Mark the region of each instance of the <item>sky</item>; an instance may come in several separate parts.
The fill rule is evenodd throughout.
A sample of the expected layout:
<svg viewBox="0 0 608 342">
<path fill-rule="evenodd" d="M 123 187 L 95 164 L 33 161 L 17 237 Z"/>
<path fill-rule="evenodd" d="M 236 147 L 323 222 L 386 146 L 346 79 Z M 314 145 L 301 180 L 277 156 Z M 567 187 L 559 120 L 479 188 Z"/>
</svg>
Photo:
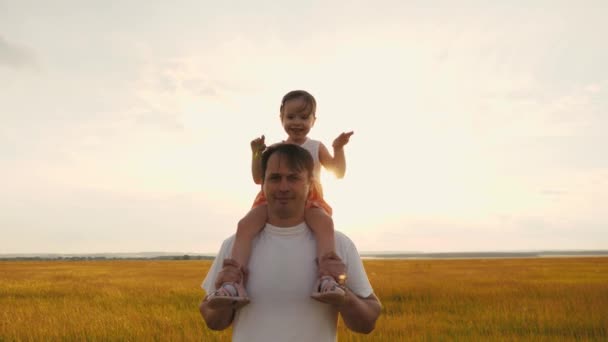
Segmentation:
<svg viewBox="0 0 608 342">
<path fill-rule="evenodd" d="M 355 131 L 346 149 L 347 173 L 340 181 L 327 172 L 322 175 L 327 201 L 333 206 L 336 229 L 348 235 L 361 251 L 512 251 L 562 249 L 608 249 L 608 43 L 608 2 L 604 1 L 225 1 L 0 1 L 0 253 L 79 253 L 159 251 L 193 253 L 215 253 L 224 239 L 234 233 L 238 221 L 248 210 L 259 188 L 250 178 L 250 141 L 264 133 L 267 143 L 285 139 L 279 117 L 280 98 L 292 89 L 306 89 L 318 99 L 317 120 L 309 136 L 329 146 L 342 131 Z"/>
</svg>

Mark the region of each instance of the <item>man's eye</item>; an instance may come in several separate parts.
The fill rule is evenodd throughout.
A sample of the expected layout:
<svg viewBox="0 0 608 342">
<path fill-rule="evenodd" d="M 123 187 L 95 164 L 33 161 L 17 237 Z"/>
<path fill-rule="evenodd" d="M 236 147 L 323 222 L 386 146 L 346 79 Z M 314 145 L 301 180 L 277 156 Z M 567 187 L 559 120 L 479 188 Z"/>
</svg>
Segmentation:
<svg viewBox="0 0 608 342">
<path fill-rule="evenodd" d="M 296 181 L 300 180 L 300 177 L 295 175 L 290 175 L 292 176 L 288 176 L 288 180 L 291 181 Z"/>
</svg>

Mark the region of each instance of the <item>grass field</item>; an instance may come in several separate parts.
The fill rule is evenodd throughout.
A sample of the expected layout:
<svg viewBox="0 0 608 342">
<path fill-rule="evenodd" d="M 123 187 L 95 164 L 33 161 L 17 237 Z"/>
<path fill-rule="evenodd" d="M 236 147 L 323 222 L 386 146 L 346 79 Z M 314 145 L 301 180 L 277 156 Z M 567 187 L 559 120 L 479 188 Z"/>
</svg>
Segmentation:
<svg viewBox="0 0 608 342">
<path fill-rule="evenodd" d="M 365 260 L 365 266 L 373 286 L 385 308 L 375 331 L 369 335 L 350 334 L 340 322 L 339 341 L 551 341 L 608 341 L 608 258 L 549 258 L 541 259 L 395 260 Z M 209 261 L 79 261 L 13 262 L 0 262 L 0 341 L 230 341 L 230 331 L 212 332 L 204 325 L 197 308 L 203 294 L 199 286 L 210 265 Z"/>
</svg>

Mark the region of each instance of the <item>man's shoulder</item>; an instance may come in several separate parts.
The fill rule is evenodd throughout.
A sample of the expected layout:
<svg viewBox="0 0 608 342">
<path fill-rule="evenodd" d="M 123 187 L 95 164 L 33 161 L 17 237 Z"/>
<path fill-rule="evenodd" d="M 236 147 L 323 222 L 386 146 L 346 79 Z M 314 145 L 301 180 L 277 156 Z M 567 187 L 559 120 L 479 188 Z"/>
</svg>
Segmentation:
<svg viewBox="0 0 608 342">
<path fill-rule="evenodd" d="M 224 239 L 220 248 L 221 251 L 225 249 L 230 248 L 231 249 L 233 244 L 236 237 L 236 234 L 231 234 L 231 235 Z"/>
<path fill-rule="evenodd" d="M 338 247 L 350 249 L 356 249 L 356 247 L 353 241 L 345 234 L 340 231 L 335 230 L 337 231 L 334 232 L 336 246 Z"/>
<path fill-rule="evenodd" d="M 223 240 L 224 245 L 225 243 L 229 243 L 233 241 L 234 241 L 235 237 L 236 239 L 236 234 L 234 233 L 230 235 Z"/>
<path fill-rule="evenodd" d="M 352 243 L 352 240 L 344 233 L 340 231 L 336 230 L 334 231 L 335 235 L 336 242 L 337 241 L 339 240 L 344 242 L 348 242 Z"/>
</svg>

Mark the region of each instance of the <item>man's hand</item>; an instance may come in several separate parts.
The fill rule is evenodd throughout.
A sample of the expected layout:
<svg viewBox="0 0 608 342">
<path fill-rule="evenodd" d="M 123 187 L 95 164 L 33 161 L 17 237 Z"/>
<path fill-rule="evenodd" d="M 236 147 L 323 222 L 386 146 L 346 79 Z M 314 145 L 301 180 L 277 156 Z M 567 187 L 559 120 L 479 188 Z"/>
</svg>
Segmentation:
<svg viewBox="0 0 608 342">
<path fill-rule="evenodd" d="M 319 261 L 318 259 L 319 275 L 320 277 L 328 275 L 334 278 L 340 285 L 344 285 L 346 280 L 346 267 L 344 263 L 338 255 L 334 252 L 330 252 L 320 257 Z"/>
<path fill-rule="evenodd" d="M 251 149 L 254 154 L 263 152 L 266 148 L 265 141 L 265 136 L 263 135 L 260 137 L 253 139 L 250 144 L 251 145 Z"/>
<path fill-rule="evenodd" d="M 339 135 L 333 142 L 332 147 L 335 149 L 340 149 L 344 147 L 349 141 L 350 137 L 355 133 L 352 131 L 348 132 L 344 132 Z"/>
<path fill-rule="evenodd" d="M 328 275 L 336 279 L 345 292 L 345 296 L 327 296 L 326 298 L 314 297 L 315 299 L 334 306 L 341 315 L 346 326 L 351 330 L 362 333 L 369 333 L 374 329 L 376 321 L 380 314 L 382 307 L 377 297 L 373 294 L 365 298 L 360 297 L 345 286 L 346 280 L 346 269 L 345 265 L 336 253 L 331 252 L 322 256 L 319 261 L 319 275 L 324 276 Z"/>
<path fill-rule="evenodd" d="M 313 295 L 313 298 L 318 301 L 331 305 L 333 305 L 337 307 L 341 306 L 346 303 L 347 299 L 346 291 L 347 291 L 346 287 L 341 286 L 341 288 L 345 291 L 345 295 L 341 296 L 317 296 Z"/>
<path fill-rule="evenodd" d="M 345 293 L 346 289 L 344 287 L 346 280 L 346 266 L 338 255 L 334 252 L 330 252 L 320 257 L 318 261 L 319 277 L 329 276 L 336 281 Z M 339 306 L 345 302 L 346 296 L 341 296 L 333 294 L 326 293 L 319 289 L 314 290 L 322 293 L 313 294 L 313 298 L 327 304 Z M 323 286 L 321 282 L 320 286 Z"/>
<path fill-rule="evenodd" d="M 223 283 L 228 282 L 234 282 L 241 283 L 245 286 L 247 279 L 247 269 L 243 267 L 233 259 L 224 259 L 223 264 L 223 268 L 218 274 L 216 279 L 215 284 L 216 289 L 220 287 Z"/>
</svg>

